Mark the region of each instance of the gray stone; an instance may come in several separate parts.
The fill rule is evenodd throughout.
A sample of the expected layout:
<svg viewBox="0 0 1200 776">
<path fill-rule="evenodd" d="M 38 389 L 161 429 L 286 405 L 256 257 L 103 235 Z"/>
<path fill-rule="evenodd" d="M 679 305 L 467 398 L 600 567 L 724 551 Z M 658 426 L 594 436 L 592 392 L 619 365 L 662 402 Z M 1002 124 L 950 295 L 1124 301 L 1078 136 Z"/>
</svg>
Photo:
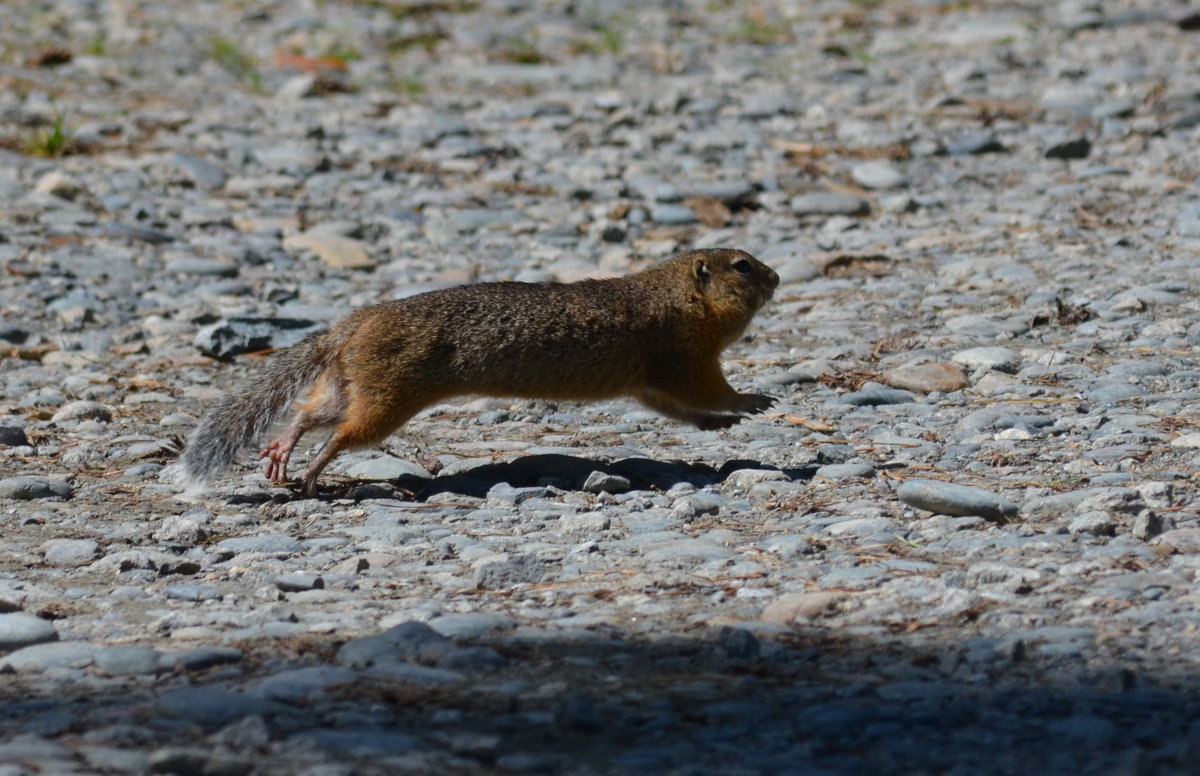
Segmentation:
<svg viewBox="0 0 1200 776">
<path fill-rule="evenodd" d="M 155 704 L 156 711 L 163 716 L 193 723 L 210 730 L 253 716 L 260 716 L 268 719 L 275 718 L 294 719 L 293 714 L 283 705 L 267 699 L 262 699 L 216 686 L 186 686 L 166 690 L 159 694 Z"/>
<path fill-rule="evenodd" d="M 0 659 L 0 669 L 7 668 L 20 672 L 38 672 L 57 669 L 84 668 L 91 665 L 97 652 L 105 648 L 85 641 L 56 641 L 52 643 L 40 643 L 15 650 Z"/>
<path fill-rule="evenodd" d="M 654 205 L 650 212 L 651 219 L 658 223 L 669 225 L 691 224 L 698 220 L 695 212 L 690 207 L 668 204 Z"/>
<path fill-rule="evenodd" d="M 207 190 L 218 189 L 225 185 L 227 177 L 222 169 L 206 159 L 192 154 L 182 153 L 173 153 L 169 159 L 170 163 L 184 173 L 197 187 Z"/>
<path fill-rule="evenodd" d="M 340 647 L 334 662 L 349 668 L 367 668 L 381 663 L 410 661 L 426 663 L 435 662 L 447 653 L 452 647 L 450 640 L 424 623 L 410 621 L 395 626 L 379 634 L 355 639 L 347 642 Z"/>
<path fill-rule="evenodd" d="M 255 536 L 236 537 L 225 539 L 218 543 L 217 547 L 234 553 L 251 552 L 289 555 L 302 553 L 304 549 L 303 544 L 291 536 L 279 534 L 264 534 Z"/>
<path fill-rule="evenodd" d="M 911 479 L 901 483 L 896 492 L 899 499 L 908 505 L 937 514 L 957 516 L 976 516 L 991 520 L 1003 522 L 1016 516 L 1019 510 L 1017 505 L 991 492 L 978 488 L 933 480 Z"/>
<path fill-rule="evenodd" d="M 505 589 L 524 584 L 533 584 L 541 581 L 548 574 L 545 564 L 534 556 L 528 555 L 511 555 L 485 561 L 476 566 L 474 577 L 476 587 L 483 589 Z"/>
<path fill-rule="evenodd" d="M 51 422 L 58 423 L 69 421 L 94 420 L 106 423 L 112 421 L 112 413 L 109 408 L 95 401 L 79 400 L 69 403 L 60 408 L 51 418 Z"/>
<path fill-rule="evenodd" d="M 615 494 L 624 493 L 630 489 L 631 483 L 628 478 L 618 475 L 609 474 L 598 471 L 593 471 L 588 475 L 581 488 L 585 492 L 598 494 L 604 492 Z"/>
<path fill-rule="evenodd" d="M 68 499 L 71 495 L 72 491 L 71 485 L 64 481 L 40 476 L 18 476 L 0 479 L 0 500 Z"/>
<path fill-rule="evenodd" d="M 429 479 L 433 476 L 423 467 L 413 462 L 391 456 L 384 456 L 354 464 L 345 470 L 346 475 L 357 479 L 374 480 L 393 480 L 405 477 L 418 477 L 424 479 Z"/>
<path fill-rule="evenodd" d="M 870 206 L 867 201 L 855 195 L 836 192 L 814 192 L 794 197 L 790 203 L 790 210 L 797 215 L 836 215 L 859 216 L 864 215 L 870 212 Z"/>
<path fill-rule="evenodd" d="M 887 162 L 869 161 L 854 166 L 851 171 L 851 177 L 860 185 L 868 189 L 883 190 L 895 188 L 906 185 L 906 177 Z"/>
<path fill-rule="evenodd" d="M 319 575 L 308 573 L 293 572 L 279 575 L 275 578 L 274 583 L 277 588 L 285 592 L 293 592 L 318 589 L 323 589 L 325 585 L 324 579 Z"/>
<path fill-rule="evenodd" d="M 95 665 L 98 670 L 110 676 L 126 676 L 154 674 L 161 668 L 162 656 L 157 650 L 148 647 L 128 645 L 106 647 L 96 652 L 94 658 Z"/>
<path fill-rule="evenodd" d="M 0 652 L 8 652 L 29 646 L 58 640 L 58 635 L 53 623 L 29 614 L 16 612 L 0 614 Z"/>
<path fill-rule="evenodd" d="M 1117 524 L 1107 512 L 1099 511 L 1093 511 L 1084 513 L 1072 519 L 1068 525 L 1068 531 L 1073 534 L 1087 534 L 1097 536 L 1112 536 L 1116 534 Z"/>
<path fill-rule="evenodd" d="M 215 586 L 203 584 L 173 584 L 166 586 L 163 590 L 164 595 L 169 599 L 196 602 L 222 600 L 222 594 Z"/>
<path fill-rule="evenodd" d="M 450 638 L 479 638 L 499 632 L 515 628 L 519 622 L 505 614 L 482 612 L 473 613 L 444 614 L 429 621 L 428 626 L 440 634 Z"/>
<path fill-rule="evenodd" d="M 825 479 L 836 481 L 873 477 L 875 473 L 875 467 L 868 463 L 851 463 L 829 464 L 819 467 L 815 472 L 815 476 Z"/>
<path fill-rule="evenodd" d="M 100 554 L 99 545 L 94 540 L 86 539 L 52 539 L 43 544 L 42 550 L 46 563 L 58 566 L 83 566 L 92 563 Z"/>
<path fill-rule="evenodd" d="M 278 672 L 259 681 L 252 688 L 253 693 L 267 699 L 289 702 L 301 701 L 317 693 L 323 693 L 335 687 L 353 682 L 358 677 L 355 672 L 346 668 L 328 665 L 319 665 Z"/>
<path fill-rule="evenodd" d="M 946 146 L 947 153 L 954 156 L 978 155 L 990 153 L 1002 153 L 1008 151 L 991 132 L 969 132 Z"/>
<path fill-rule="evenodd" d="M 314 321 L 302 319 L 274 318 L 231 318 L 203 328 L 195 335 L 194 344 L 203 353 L 215 358 L 224 359 L 241 354 L 288 347 L 297 343 L 309 335 L 322 331 L 325 326 Z"/>
<path fill-rule="evenodd" d="M 1008 373 L 1016 373 L 1021 366 L 1022 360 L 1018 354 L 1008 348 L 989 346 L 960 351 L 952 356 L 952 361 L 970 369 L 988 369 Z"/>
</svg>

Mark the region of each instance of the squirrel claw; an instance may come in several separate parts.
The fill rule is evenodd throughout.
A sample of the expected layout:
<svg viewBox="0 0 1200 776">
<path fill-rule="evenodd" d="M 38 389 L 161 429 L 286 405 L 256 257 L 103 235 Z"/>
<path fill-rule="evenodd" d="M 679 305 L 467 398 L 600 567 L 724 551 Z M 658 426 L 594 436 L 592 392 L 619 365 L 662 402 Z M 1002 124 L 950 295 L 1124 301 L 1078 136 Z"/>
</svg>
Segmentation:
<svg viewBox="0 0 1200 776">
<path fill-rule="evenodd" d="M 748 414 L 760 414 L 773 406 L 777 401 L 776 397 L 760 394 L 742 394 L 743 402 L 743 406 L 742 411 Z"/>
</svg>

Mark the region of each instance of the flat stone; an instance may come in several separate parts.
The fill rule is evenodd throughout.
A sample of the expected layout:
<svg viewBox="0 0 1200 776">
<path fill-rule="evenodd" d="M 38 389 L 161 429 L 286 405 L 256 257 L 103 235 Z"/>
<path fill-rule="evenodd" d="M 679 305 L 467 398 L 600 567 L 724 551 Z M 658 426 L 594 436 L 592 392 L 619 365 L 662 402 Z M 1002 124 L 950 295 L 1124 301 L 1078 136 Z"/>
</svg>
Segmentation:
<svg viewBox="0 0 1200 776">
<path fill-rule="evenodd" d="M 771 602 L 762 612 L 760 619 L 769 622 L 787 623 L 812 620 L 834 609 L 840 601 L 846 598 L 846 594 L 832 591 L 814 591 L 812 592 L 786 594 Z"/>
<path fill-rule="evenodd" d="M 989 369 L 1006 373 L 1015 373 L 1020 367 L 1022 363 L 1021 357 L 1015 352 L 1007 348 L 995 346 L 988 346 L 962 350 L 952 356 L 953 362 L 971 369 Z"/>
<path fill-rule="evenodd" d="M 486 561 L 476 566 L 474 578 L 476 586 L 481 589 L 505 589 L 524 584 L 533 584 L 539 582 L 545 577 L 547 570 L 544 563 L 535 557 L 527 555 L 513 555 Z"/>
<path fill-rule="evenodd" d="M 395 480 L 404 477 L 418 477 L 422 479 L 431 479 L 432 475 L 423 467 L 413 462 L 392 456 L 384 456 L 354 464 L 345 470 L 346 475 L 357 479 L 382 481 Z"/>
<path fill-rule="evenodd" d="M 366 244 L 359 240 L 332 234 L 314 233 L 305 233 L 284 239 L 283 247 L 291 253 L 312 252 L 324 263 L 329 266 L 342 269 L 367 269 L 375 266 L 375 261 L 371 258 Z"/>
<path fill-rule="evenodd" d="M 197 187 L 207 190 L 219 189 L 225 184 L 227 177 L 223 170 L 215 164 L 201 157 L 192 154 L 182 153 L 174 153 L 169 158 L 169 163 L 184 173 Z"/>
<path fill-rule="evenodd" d="M 99 546 L 96 541 L 89 539 L 53 539 L 43 543 L 42 550 L 45 561 L 49 564 L 57 566 L 83 566 L 92 563 L 100 554 Z"/>
<path fill-rule="evenodd" d="M 508 615 L 485 612 L 473 612 L 471 613 L 451 613 L 442 615 L 429 621 L 428 625 L 439 634 L 451 638 L 462 638 L 473 639 L 516 628 L 519 622 Z"/>
<path fill-rule="evenodd" d="M 237 553 L 244 552 L 254 552 L 280 554 L 297 554 L 303 552 L 304 546 L 300 541 L 291 536 L 280 534 L 263 534 L 263 535 L 243 537 L 234 537 L 222 540 L 217 546 L 222 549 Z"/>
<path fill-rule="evenodd" d="M 128 676 L 154 674 L 160 669 L 162 656 L 157 650 L 148 647 L 129 645 L 107 647 L 96 652 L 94 658 L 96 669 L 110 676 Z"/>
<path fill-rule="evenodd" d="M 889 386 L 918 393 L 942 392 L 947 393 L 963 389 L 969 385 L 969 381 L 961 368 L 954 363 L 929 363 L 889 370 L 881 375 L 880 381 Z"/>
<path fill-rule="evenodd" d="M 866 199 L 853 195 L 839 192 L 813 192 L 794 197 L 790 203 L 790 210 L 797 215 L 838 215 L 857 216 L 864 215 L 870 212 L 870 206 Z"/>
<path fill-rule="evenodd" d="M 906 184 L 906 177 L 887 162 L 869 161 L 854 166 L 851 171 L 851 177 L 860 185 L 868 189 L 883 190 L 897 188 Z"/>
<path fill-rule="evenodd" d="M 78 400 L 69 403 L 60 408 L 51 418 L 51 422 L 57 423 L 69 421 L 86 420 L 95 420 L 106 423 L 112 421 L 112 413 L 109 408 L 96 401 Z"/>
<path fill-rule="evenodd" d="M 321 589 L 325 587 L 324 579 L 319 575 L 308 573 L 292 572 L 277 576 L 274 581 L 276 587 L 285 592 L 292 592 Z"/>
<path fill-rule="evenodd" d="M 0 652 L 8 652 L 32 645 L 55 641 L 59 638 L 57 631 L 51 622 L 26 613 L 16 612 L 0 614 Z"/>
<path fill-rule="evenodd" d="M 0 479 L 0 500 L 65 499 L 71 497 L 72 487 L 65 481 L 38 476 L 27 475 Z"/>
<path fill-rule="evenodd" d="M 947 145 L 946 149 L 948 154 L 956 156 L 977 155 L 989 153 L 1004 153 L 1007 149 L 991 132 L 972 132 L 964 135 Z"/>
<path fill-rule="evenodd" d="M 911 506 L 938 514 L 957 516 L 978 516 L 990 520 L 1003 522 L 1015 516 L 1020 509 L 1017 505 L 991 492 L 978 488 L 932 480 L 910 479 L 901 484 L 896 492 L 901 501 Z"/>
<path fill-rule="evenodd" d="M 92 665 L 96 653 L 105 648 L 85 641 L 70 641 L 62 642 L 56 641 L 52 643 L 41 643 L 16 650 L 0 659 L 0 668 L 8 668 L 20 672 L 37 672 L 57 669 L 82 668 Z"/>
</svg>

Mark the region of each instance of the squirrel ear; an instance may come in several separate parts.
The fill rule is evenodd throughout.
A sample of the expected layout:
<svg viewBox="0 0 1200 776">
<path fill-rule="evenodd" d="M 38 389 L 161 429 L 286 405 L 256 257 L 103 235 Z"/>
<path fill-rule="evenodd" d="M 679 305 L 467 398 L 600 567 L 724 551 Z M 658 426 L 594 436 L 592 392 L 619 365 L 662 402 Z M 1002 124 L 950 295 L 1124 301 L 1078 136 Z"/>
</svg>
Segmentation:
<svg viewBox="0 0 1200 776">
<path fill-rule="evenodd" d="M 698 282 L 703 286 L 708 286 L 710 279 L 710 272 L 705 259 L 701 258 L 696 258 L 693 264 L 693 272 Z"/>
</svg>

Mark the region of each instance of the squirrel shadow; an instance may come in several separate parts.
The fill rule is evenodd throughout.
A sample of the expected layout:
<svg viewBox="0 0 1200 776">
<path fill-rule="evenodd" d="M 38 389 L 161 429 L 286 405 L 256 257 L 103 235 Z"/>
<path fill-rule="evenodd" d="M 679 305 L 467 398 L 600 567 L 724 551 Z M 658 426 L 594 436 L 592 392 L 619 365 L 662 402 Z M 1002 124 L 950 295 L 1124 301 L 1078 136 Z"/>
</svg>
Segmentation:
<svg viewBox="0 0 1200 776">
<path fill-rule="evenodd" d="M 680 483 L 688 483 L 698 488 L 723 482 L 732 472 L 747 469 L 780 471 L 793 480 L 811 479 L 816 467 L 783 468 L 751 459 L 733 459 L 717 467 L 706 464 L 639 458 L 629 458 L 611 462 L 561 454 L 535 454 L 500 463 L 487 463 L 465 471 L 428 478 L 406 476 L 386 481 L 346 481 L 339 484 L 334 477 L 322 489 L 322 498 L 347 498 L 357 500 L 402 498 L 406 500 L 425 501 L 435 494 L 451 493 L 463 496 L 483 498 L 497 485 L 506 484 L 514 488 L 535 487 L 553 487 L 570 491 L 582 490 L 585 482 L 594 472 L 625 478 L 629 484 L 624 490 L 667 490 Z M 300 496 L 295 489 L 291 494 L 263 494 L 262 500 L 290 501 Z M 253 497 L 243 495 L 240 500 L 258 500 Z"/>
</svg>

